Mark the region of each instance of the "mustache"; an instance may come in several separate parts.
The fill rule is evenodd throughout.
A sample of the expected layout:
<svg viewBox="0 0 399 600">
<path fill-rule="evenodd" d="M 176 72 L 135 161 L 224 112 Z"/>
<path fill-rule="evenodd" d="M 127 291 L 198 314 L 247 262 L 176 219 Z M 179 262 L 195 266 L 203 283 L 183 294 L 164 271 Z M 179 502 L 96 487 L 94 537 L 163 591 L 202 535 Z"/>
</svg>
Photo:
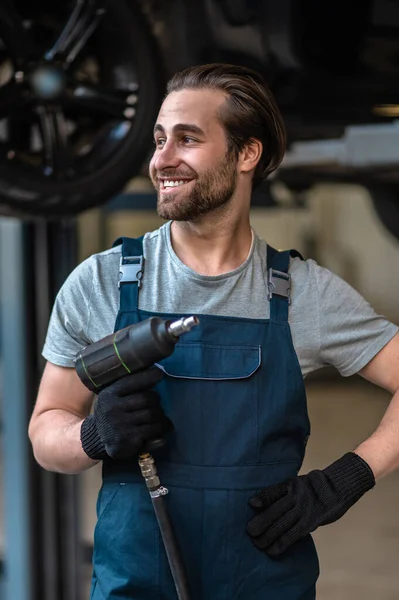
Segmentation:
<svg viewBox="0 0 399 600">
<path fill-rule="evenodd" d="M 194 172 L 180 172 L 168 170 L 167 171 L 157 172 L 156 174 L 157 178 L 175 178 L 173 179 L 182 178 L 189 178 L 193 179 L 197 178 L 197 174 Z"/>
</svg>

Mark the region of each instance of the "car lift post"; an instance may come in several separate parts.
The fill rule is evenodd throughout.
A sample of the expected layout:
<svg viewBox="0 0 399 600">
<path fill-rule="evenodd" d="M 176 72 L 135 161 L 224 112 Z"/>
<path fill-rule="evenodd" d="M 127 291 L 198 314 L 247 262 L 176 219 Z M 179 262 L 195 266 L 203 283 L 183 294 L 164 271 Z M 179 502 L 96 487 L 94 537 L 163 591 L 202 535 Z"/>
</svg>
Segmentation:
<svg viewBox="0 0 399 600">
<path fill-rule="evenodd" d="M 5 593 L 1 596 L 6 600 L 81 600 L 81 546 L 79 538 L 79 477 L 55 474 L 43 470 L 34 462 L 27 434 L 27 425 L 33 406 L 44 362 L 40 355 L 53 301 L 60 286 L 76 263 L 76 224 L 74 219 L 54 222 L 40 221 L 31 223 L 8 217 L 0 219 L 0 272 L 1 358 L 3 373 L 2 398 L 3 442 L 1 450 L 4 467 L 2 487 L 5 498 Z"/>
</svg>

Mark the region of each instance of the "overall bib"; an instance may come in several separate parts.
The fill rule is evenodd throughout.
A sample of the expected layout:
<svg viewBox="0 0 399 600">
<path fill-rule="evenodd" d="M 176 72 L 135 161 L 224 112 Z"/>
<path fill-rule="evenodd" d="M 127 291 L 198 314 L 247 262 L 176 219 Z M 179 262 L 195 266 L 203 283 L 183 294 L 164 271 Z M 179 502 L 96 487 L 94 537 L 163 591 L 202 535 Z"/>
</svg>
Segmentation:
<svg viewBox="0 0 399 600">
<path fill-rule="evenodd" d="M 310 429 L 307 411 L 305 389 L 288 322 L 289 297 L 275 294 L 253 300 L 257 302 L 270 302 L 270 320 L 200 315 L 200 325 L 182 336 L 172 355 L 159 363 L 166 374 L 157 386 L 163 407 L 175 426 L 164 447 L 153 453 L 161 482 L 170 492 L 165 498 L 184 561 L 193 600 L 314 600 L 316 582 L 319 572 L 317 555 L 311 536 L 304 538 L 278 559 L 272 559 L 254 546 L 245 530 L 247 522 L 255 513 L 248 505 L 248 499 L 259 490 L 297 475 L 302 463 Z M 103 461 L 103 483 L 97 502 L 97 523 L 94 536 L 93 577 L 91 600 L 176 600 L 177 596 L 150 497 L 135 458 L 130 461 Z M 151 313 L 138 309 L 140 274 L 129 283 L 121 283 L 120 309 L 114 328 L 118 330 L 156 314 L 167 319 L 179 318 L 185 315 Z M 278 252 L 268 246 L 267 255 L 269 274 L 282 279 L 288 271 L 290 251 Z M 142 257 L 142 239 L 120 238 L 114 245 L 122 243 L 123 257 Z"/>
</svg>

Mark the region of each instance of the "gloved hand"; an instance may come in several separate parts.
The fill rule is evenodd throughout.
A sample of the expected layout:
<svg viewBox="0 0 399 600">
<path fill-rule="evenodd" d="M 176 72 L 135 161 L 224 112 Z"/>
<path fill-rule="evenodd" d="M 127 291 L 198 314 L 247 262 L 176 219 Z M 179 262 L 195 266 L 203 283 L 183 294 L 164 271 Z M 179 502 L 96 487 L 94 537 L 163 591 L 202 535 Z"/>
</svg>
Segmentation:
<svg viewBox="0 0 399 600">
<path fill-rule="evenodd" d="M 264 551 L 271 557 L 277 557 L 293 544 L 320 526 L 334 522 L 344 515 L 348 509 L 360 499 L 363 494 L 375 485 L 375 478 L 369 465 L 357 454 L 349 452 L 323 470 L 314 470 L 303 476 L 298 476 L 283 483 L 270 486 L 254 496 L 249 501 L 249 505 L 259 513 L 248 522 L 246 529 L 256 547 Z"/>
<path fill-rule="evenodd" d="M 109 385 L 99 393 L 93 414 L 87 417 L 83 422 L 81 428 L 81 441 L 83 449 L 91 459 L 102 459 L 108 456 L 117 459 L 137 456 L 144 448 L 146 443 L 154 439 L 162 437 L 173 429 L 172 422 L 166 417 L 160 404 L 158 392 L 150 389 L 157 384 L 163 377 L 163 372 L 155 366 L 151 368 L 126 376 Z"/>
</svg>

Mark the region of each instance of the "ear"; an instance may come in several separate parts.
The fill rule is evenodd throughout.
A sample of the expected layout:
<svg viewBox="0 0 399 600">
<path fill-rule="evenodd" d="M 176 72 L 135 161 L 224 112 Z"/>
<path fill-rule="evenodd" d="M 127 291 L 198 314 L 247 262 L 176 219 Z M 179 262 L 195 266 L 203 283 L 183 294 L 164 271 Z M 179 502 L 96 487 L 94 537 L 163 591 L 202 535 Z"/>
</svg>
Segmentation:
<svg viewBox="0 0 399 600">
<path fill-rule="evenodd" d="M 261 157 L 263 149 L 263 145 L 259 140 L 255 138 L 251 138 L 245 146 L 240 153 L 239 158 L 239 168 L 241 172 L 249 172 L 253 171 L 256 167 Z"/>
</svg>

